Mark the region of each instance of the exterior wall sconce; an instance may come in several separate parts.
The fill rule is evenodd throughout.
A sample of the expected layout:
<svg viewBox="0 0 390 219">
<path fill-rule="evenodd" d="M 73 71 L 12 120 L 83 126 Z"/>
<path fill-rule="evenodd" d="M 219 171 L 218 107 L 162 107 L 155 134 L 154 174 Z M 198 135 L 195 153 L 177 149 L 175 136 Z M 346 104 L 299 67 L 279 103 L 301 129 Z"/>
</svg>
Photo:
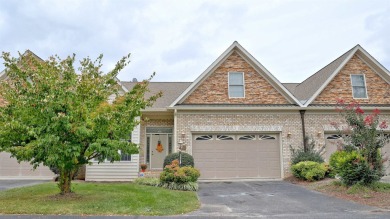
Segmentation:
<svg viewBox="0 0 390 219">
<path fill-rule="evenodd" d="M 290 133 L 292 132 L 288 132 L 287 135 L 288 138 L 290 138 L 292 134 Z"/>
<path fill-rule="evenodd" d="M 185 137 L 185 133 L 183 131 L 181 134 L 182 139 L 183 138 Z"/>
<path fill-rule="evenodd" d="M 318 137 L 321 137 L 322 133 L 321 131 L 318 131 L 317 134 Z"/>
</svg>

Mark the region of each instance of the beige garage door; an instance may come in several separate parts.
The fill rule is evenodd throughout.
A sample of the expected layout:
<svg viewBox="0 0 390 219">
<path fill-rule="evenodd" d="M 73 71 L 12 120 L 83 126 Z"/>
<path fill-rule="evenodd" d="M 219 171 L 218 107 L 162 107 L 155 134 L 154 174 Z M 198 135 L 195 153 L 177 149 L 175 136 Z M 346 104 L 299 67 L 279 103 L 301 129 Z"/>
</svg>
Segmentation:
<svg viewBox="0 0 390 219">
<path fill-rule="evenodd" d="M 33 168 L 29 163 L 25 162 L 18 163 L 15 158 L 10 158 L 10 154 L 8 153 L 2 152 L 4 153 L 0 153 L 0 179 L 53 179 L 54 175 L 51 170 L 47 167 L 43 166 L 38 167 L 37 169 L 33 170 Z"/>
<path fill-rule="evenodd" d="M 244 178 L 281 178 L 280 142 L 277 134 L 197 134 L 193 135 L 192 148 L 196 168 L 200 169 L 202 179 Z"/>
<path fill-rule="evenodd" d="M 330 155 L 336 151 L 339 146 L 340 148 L 342 141 L 342 139 L 340 135 L 334 134 L 327 134 L 329 135 L 325 135 L 326 139 L 326 144 L 324 156 L 323 156 L 326 162 L 329 162 Z M 384 163 L 385 173 L 386 175 L 390 175 L 390 142 L 388 142 L 381 150 L 383 158 L 387 159 L 388 160 Z M 385 134 L 388 139 L 390 137 L 389 134 Z"/>
</svg>

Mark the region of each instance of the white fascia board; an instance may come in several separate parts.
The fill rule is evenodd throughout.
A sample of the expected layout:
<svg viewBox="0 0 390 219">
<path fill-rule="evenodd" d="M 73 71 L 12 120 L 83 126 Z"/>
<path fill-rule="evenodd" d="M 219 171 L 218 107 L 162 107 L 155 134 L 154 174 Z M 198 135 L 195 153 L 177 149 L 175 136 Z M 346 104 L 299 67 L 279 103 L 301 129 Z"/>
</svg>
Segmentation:
<svg viewBox="0 0 390 219">
<path fill-rule="evenodd" d="M 212 111 L 214 110 L 216 111 L 227 110 L 225 111 L 234 110 L 248 111 L 255 110 L 299 110 L 304 108 L 300 106 L 276 107 L 260 107 L 262 106 L 256 107 L 245 107 L 229 106 L 217 107 L 219 106 L 214 107 L 208 106 L 177 106 L 171 109 L 180 110 L 208 110 Z"/>
<path fill-rule="evenodd" d="M 5 68 L 4 70 L 0 72 L 0 78 L 4 75 L 6 71 L 5 72 Z"/>
<path fill-rule="evenodd" d="M 304 107 L 306 107 L 311 103 L 313 102 L 315 98 L 319 95 L 340 71 L 345 65 L 353 56 L 359 48 L 359 46 L 356 46 L 355 48 L 348 56 L 340 65 L 331 75 L 313 95 L 304 105 Z"/>
<path fill-rule="evenodd" d="M 152 109 L 146 109 L 140 111 L 142 112 L 167 112 L 173 110 L 170 108 L 150 108 Z"/>
<path fill-rule="evenodd" d="M 372 56 L 359 45 L 358 46 L 360 54 L 359 53 L 357 54 L 359 58 L 363 59 L 363 60 L 365 63 L 366 64 L 388 83 L 390 83 L 390 72 L 381 64 Z M 380 69 L 379 73 L 378 71 L 377 71 L 372 67 L 370 63 L 369 63 L 364 59 L 368 59 L 370 61 Z"/>
<path fill-rule="evenodd" d="M 236 41 L 230 46 L 205 70 L 192 84 L 169 106 L 172 107 L 174 106 L 179 102 L 194 88 L 213 70 L 216 66 L 220 64 L 220 62 L 228 57 L 229 53 L 231 53 L 236 46 L 239 45 L 237 41 Z"/>
<path fill-rule="evenodd" d="M 116 76 L 115 79 L 117 82 L 121 87 L 126 94 L 129 90 L 121 83 L 121 82 Z"/>
<path fill-rule="evenodd" d="M 330 110 L 334 110 L 332 111 L 336 112 L 336 106 L 328 106 L 322 107 L 311 106 L 303 108 L 308 111 L 313 111 Z M 360 107 L 365 110 L 373 110 L 378 109 L 382 111 L 386 111 L 390 110 L 390 107 L 371 106 L 367 106 L 361 105 Z"/>
<path fill-rule="evenodd" d="M 280 92 L 279 88 L 280 89 L 281 89 L 284 97 L 288 99 L 294 103 L 298 104 L 299 106 L 303 106 L 299 100 L 295 98 L 295 96 L 291 94 L 291 92 L 286 89 L 279 81 L 276 77 L 275 77 L 256 59 L 247 51 L 239 44 L 237 43 L 238 45 L 236 46 L 240 49 L 239 50 L 243 52 L 245 56 L 247 56 L 250 60 L 250 61 L 254 63 L 255 67 L 259 68 L 265 73 L 268 78 L 266 78 L 268 82 L 277 87 L 275 88 Z"/>
</svg>

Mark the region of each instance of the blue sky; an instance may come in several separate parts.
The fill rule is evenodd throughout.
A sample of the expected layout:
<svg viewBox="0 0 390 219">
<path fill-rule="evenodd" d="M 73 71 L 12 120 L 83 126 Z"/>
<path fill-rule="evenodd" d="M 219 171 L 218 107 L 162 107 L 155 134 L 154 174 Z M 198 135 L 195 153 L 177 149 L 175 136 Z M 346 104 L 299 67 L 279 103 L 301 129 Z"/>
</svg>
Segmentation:
<svg viewBox="0 0 390 219">
<path fill-rule="evenodd" d="M 18 51 L 22 52 L 29 49 L 45 60 L 53 54 L 65 57 L 74 53 L 78 59 L 88 56 L 95 59 L 99 54 L 104 54 L 103 67 L 106 72 L 113 67 L 116 61 L 126 54 L 131 53 L 131 64 L 119 74 L 119 78 L 125 81 L 148 78 L 151 73 L 157 72 L 153 81 L 192 81 L 202 73 L 220 54 L 236 40 L 282 82 L 300 82 L 332 61 L 358 43 L 388 69 L 390 68 L 390 4 L 388 0 L 352 1 L 260 1 L 256 0 L 238 1 L 222 0 L 194 1 L 186 0 L 148 1 L 72 0 L 50 1 L 44 0 L 26 1 L 0 0 L 0 51 L 6 51 L 16 56 Z"/>
</svg>

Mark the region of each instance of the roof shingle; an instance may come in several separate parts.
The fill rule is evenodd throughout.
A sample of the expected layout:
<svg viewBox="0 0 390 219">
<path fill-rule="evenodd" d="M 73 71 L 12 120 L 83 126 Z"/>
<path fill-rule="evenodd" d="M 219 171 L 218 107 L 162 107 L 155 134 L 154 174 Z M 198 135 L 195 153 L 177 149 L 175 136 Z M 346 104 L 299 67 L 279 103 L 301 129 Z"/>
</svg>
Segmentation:
<svg viewBox="0 0 390 219">
<path fill-rule="evenodd" d="M 313 96 L 315 92 L 319 89 L 332 74 L 343 62 L 350 54 L 354 49 L 356 47 L 354 47 L 348 51 L 332 62 L 315 73 L 298 85 L 295 88 L 292 93 L 296 97 L 302 102 L 306 102 L 309 98 Z"/>
<path fill-rule="evenodd" d="M 150 82 L 148 86 L 149 90 L 150 91 L 145 94 L 146 99 L 147 98 L 158 93 L 158 92 L 162 91 L 162 97 L 158 98 L 154 104 L 153 104 L 152 108 L 165 108 L 169 106 L 180 94 L 184 92 L 185 88 L 186 90 L 191 83 L 192 82 Z M 137 82 L 129 82 L 121 81 L 122 85 L 127 88 L 125 89 L 131 90 Z"/>
</svg>

